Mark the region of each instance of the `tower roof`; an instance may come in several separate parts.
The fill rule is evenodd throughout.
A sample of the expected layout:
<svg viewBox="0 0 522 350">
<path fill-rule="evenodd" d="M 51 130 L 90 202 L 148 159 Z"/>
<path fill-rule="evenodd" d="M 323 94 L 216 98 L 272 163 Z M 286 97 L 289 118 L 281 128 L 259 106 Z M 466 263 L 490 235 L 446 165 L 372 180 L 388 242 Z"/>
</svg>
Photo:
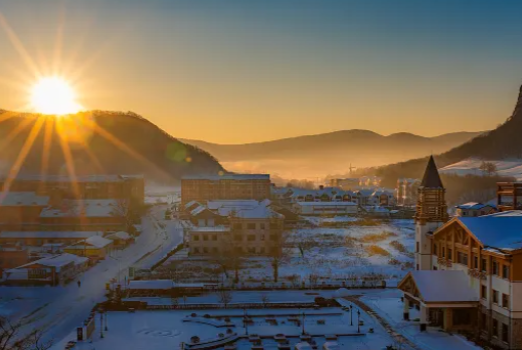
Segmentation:
<svg viewBox="0 0 522 350">
<path fill-rule="evenodd" d="M 427 167 L 424 174 L 421 184 L 422 187 L 429 188 L 443 188 L 443 185 L 438 172 L 433 156 L 430 156 Z"/>
</svg>

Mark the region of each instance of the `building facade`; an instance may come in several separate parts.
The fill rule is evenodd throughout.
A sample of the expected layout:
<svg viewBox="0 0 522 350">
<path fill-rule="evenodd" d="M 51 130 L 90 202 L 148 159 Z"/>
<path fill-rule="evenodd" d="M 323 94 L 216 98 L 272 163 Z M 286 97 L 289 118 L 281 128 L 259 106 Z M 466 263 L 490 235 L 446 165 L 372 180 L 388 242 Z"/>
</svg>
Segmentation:
<svg viewBox="0 0 522 350">
<path fill-rule="evenodd" d="M 520 237 L 520 227 L 522 227 L 522 211 L 509 211 L 480 216 L 455 217 L 448 221 L 443 187 L 432 159 L 431 158 L 418 193 L 418 200 L 415 218 L 416 224 L 416 270 L 411 272 L 399 283 L 398 288 L 404 292 L 404 318 L 409 319 L 410 308 L 414 303 L 420 310 L 419 324 L 422 331 L 430 327 L 439 327 L 449 332 L 463 331 L 486 340 L 496 347 L 507 349 L 522 349 L 522 243 Z"/>
<path fill-rule="evenodd" d="M 210 200 L 226 200 L 247 199 L 262 200 L 271 198 L 271 190 L 270 175 L 266 174 L 224 174 L 226 175 L 206 176 L 191 176 L 183 177 L 181 181 L 181 201 L 183 205 L 192 201 L 206 202 Z"/>
<path fill-rule="evenodd" d="M 473 217 L 492 214 L 497 212 L 496 206 L 492 205 L 473 202 L 462 204 L 455 207 L 456 211 L 455 212 L 455 216 L 468 217 Z"/>
</svg>

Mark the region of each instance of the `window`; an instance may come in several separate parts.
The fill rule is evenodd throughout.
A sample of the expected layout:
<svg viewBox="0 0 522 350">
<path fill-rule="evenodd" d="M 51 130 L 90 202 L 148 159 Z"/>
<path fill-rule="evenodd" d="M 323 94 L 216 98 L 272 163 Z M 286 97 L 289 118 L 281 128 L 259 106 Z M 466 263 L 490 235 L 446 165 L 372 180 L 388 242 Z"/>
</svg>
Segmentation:
<svg viewBox="0 0 522 350">
<path fill-rule="evenodd" d="M 262 241 L 265 241 L 265 236 L 263 233 L 260 237 L 261 242 Z"/>
<path fill-rule="evenodd" d="M 199 241 L 199 235 L 193 235 L 193 240 L 195 241 Z"/>
<path fill-rule="evenodd" d="M 255 254 L 255 247 L 249 247 L 248 249 L 248 253 Z"/>
<path fill-rule="evenodd" d="M 433 253 L 436 257 L 437 255 L 437 246 L 435 243 L 433 246 Z"/>
<path fill-rule="evenodd" d="M 260 228 L 261 230 L 265 230 L 266 226 L 265 228 L 265 223 L 260 223 Z"/>
<path fill-rule="evenodd" d="M 208 248 L 207 247 L 203 247 L 203 253 L 208 253 Z"/>
<path fill-rule="evenodd" d="M 509 297 L 508 295 L 503 293 L 502 296 L 502 307 L 507 308 L 509 308 Z"/>
<path fill-rule="evenodd" d="M 502 338 L 501 338 L 503 342 L 508 342 L 509 340 L 509 329 L 508 325 L 507 325 L 503 323 L 502 326 Z"/>
<path fill-rule="evenodd" d="M 468 265 L 468 255 L 464 253 L 460 252 L 457 252 L 457 262 L 460 264 L 464 265 Z"/>
<path fill-rule="evenodd" d="M 271 241 L 278 241 L 278 235 L 274 234 L 271 234 L 269 237 Z"/>
<path fill-rule="evenodd" d="M 251 242 L 251 241 L 255 241 L 255 235 L 248 235 L 247 238 L 247 240 Z"/>
<path fill-rule="evenodd" d="M 442 257 L 445 258 L 446 256 L 445 251 L 445 247 L 442 247 Z"/>
<path fill-rule="evenodd" d="M 213 253 L 218 253 L 218 248 L 217 247 L 213 247 L 212 250 Z"/>
<path fill-rule="evenodd" d="M 194 249 L 194 253 L 199 253 L 199 248 L 195 247 Z"/>
<path fill-rule="evenodd" d="M 234 236 L 234 240 L 236 241 L 240 241 L 242 240 L 242 236 L 239 234 L 235 234 Z"/>
<path fill-rule="evenodd" d="M 256 226 L 255 223 L 248 223 L 247 225 L 247 229 L 251 230 L 255 230 Z"/>
<path fill-rule="evenodd" d="M 482 258 L 481 267 L 481 271 L 486 272 L 487 268 L 487 260 L 484 258 Z"/>
<path fill-rule="evenodd" d="M 242 227 L 241 223 L 235 223 L 233 226 L 234 229 L 242 229 Z"/>
<path fill-rule="evenodd" d="M 478 263 L 478 257 L 476 256 L 474 256 L 474 261 L 473 266 L 476 270 L 477 269 L 479 268 Z"/>
<path fill-rule="evenodd" d="M 262 247 L 260 249 L 260 254 L 264 254 L 265 253 L 265 249 L 266 248 Z"/>
<path fill-rule="evenodd" d="M 217 241 L 217 236 L 218 235 L 214 234 L 212 236 L 212 241 Z"/>
<path fill-rule="evenodd" d="M 204 234 L 201 236 L 203 237 L 203 241 L 208 241 L 208 235 Z"/>
<path fill-rule="evenodd" d="M 493 261 L 492 268 L 492 273 L 496 275 L 499 275 L 499 270 L 498 263 L 495 261 Z"/>
<path fill-rule="evenodd" d="M 495 319 L 493 319 L 492 322 L 492 333 L 493 337 L 498 337 L 498 321 Z"/>
<path fill-rule="evenodd" d="M 435 267 L 434 265 L 433 270 L 438 270 L 436 266 Z"/>
<path fill-rule="evenodd" d="M 276 223 L 270 223 L 270 229 L 277 229 L 278 228 L 278 224 Z"/>
<path fill-rule="evenodd" d="M 498 304 L 499 304 L 499 292 L 495 290 L 493 290 L 493 303 Z"/>
<path fill-rule="evenodd" d="M 416 252 L 419 252 L 419 242 L 416 242 Z"/>
<path fill-rule="evenodd" d="M 419 264 L 416 265 L 416 270 L 420 270 Z"/>
<path fill-rule="evenodd" d="M 448 249 L 448 258 L 449 260 L 453 260 L 452 249 Z"/>
<path fill-rule="evenodd" d="M 483 285 L 481 285 L 481 298 L 483 299 L 487 299 L 487 286 Z"/>
<path fill-rule="evenodd" d="M 502 276 L 504 279 L 508 279 L 509 277 L 509 266 L 507 265 L 502 265 Z"/>
</svg>

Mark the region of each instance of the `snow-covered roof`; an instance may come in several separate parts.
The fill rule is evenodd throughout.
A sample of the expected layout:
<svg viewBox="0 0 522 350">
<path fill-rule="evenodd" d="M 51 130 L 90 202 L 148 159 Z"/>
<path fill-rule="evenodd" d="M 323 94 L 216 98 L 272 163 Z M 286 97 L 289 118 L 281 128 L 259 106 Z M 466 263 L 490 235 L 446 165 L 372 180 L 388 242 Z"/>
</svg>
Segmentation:
<svg viewBox="0 0 522 350">
<path fill-rule="evenodd" d="M 478 289 L 471 288 L 469 282 L 469 277 L 464 271 L 458 270 L 416 270 L 409 273 L 404 280 L 411 276 L 415 283 L 424 302 L 474 302 L 479 301 Z"/>
<path fill-rule="evenodd" d="M 129 282 L 129 284 L 128 288 L 132 290 L 137 290 L 152 289 L 161 290 L 172 289 L 175 283 L 171 280 L 134 280 Z"/>
<path fill-rule="evenodd" d="M 64 254 L 55 255 L 47 257 L 25 264 L 13 269 L 19 269 L 28 267 L 36 264 L 44 266 L 53 267 L 58 271 L 59 271 L 61 267 L 65 266 L 73 262 L 76 265 L 82 264 L 88 261 L 88 258 L 78 256 L 73 254 L 63 253 Z"/>
<path fill-rule="evenodd" d="M 318 207 L 323 206 L 357 206 L 357 204 L 353 202 L 298 202 L 297 205 L 302 206 L 314 206 Z"/>
<path fill-rule="evenodd" d="M 312 349 L 311 345 L 307 342 L 300 342 L 295 345 L 295 349 L 298 350 L 312 350 Z"/>
<path fill-rule="evenodd" d="M 211 200 L 206 203 L 209 210 L 217 210 L 220 208 L 225 208 L 223 207 L 232 208 L 236 208 L 255 207 L 259 205 L 259 202 L 256 200 Z"/>
<path fill-rule="evenodd" d="M 126 232 L 122 231 L 118 231 L 118 232 L 110 234 L 111 235 L 106 236 L 107 239 L 115 239 L 128 240 L 132 237 Z"/>
<path fill-rule="evenodd" d="M 325 342 L 323 345 L 323 349 L 326 350 L 340 350 L 339 344 L 336 342 Z"/>
<path fill-rule="evenodd" d="M 88 238 L 94 236 L 102 236 L 104 232 L 98 231 L 4 231 L 0 233 L 0 238 L 41 238 L 39 239 L 48 238 L 76 238 L 81 239 Z"/>
<path fill-rule="evenodd" d="M 48 205 L 49 200 L 49 196 L 39 196 L 32 192 L 0 192 L 0 206 L 44 206 Z"/>
<path fill-rule="evenodd" d="M 223 180 L 270 180 L 270 174 L 224 174 L 222 175 L 193 175 L 183 176 L 181 180 L 210 180 L 214 181 Z"/>
<path fill-rule="evenodd" d="M 455 219 L 459 221 L 485 246 L 497 248 L 505 250 L 513 250 L 522 249 L 522 211 L 515 210 L 502 212 L 476 217 L 459 217 Z"/>
<path fill-rule="evenodd" d="M 283 215 L 276 212 L 270 208 L 260 203 L 256 208 L 240 210 L 236 212 L 235 217 L 239 218 L 248 219 L 255 219 L 276 218 L 284 218 Z"/>
<path fill-rule="evenodd" d="M 96 248 L 103 248 L 112 243 L 112 241 L 108 239 L 101 236 L 92 236 L 82 241 L 70 246 L 65 248 L 66 249 L 84 249 L 84 245 L 88 245 L 87 244 Z"/>
<path fill-rule="evenodd" d="M 486 207 L 490 207 L 495 208 L 495 206 L 494 205 L 486 204 L 475 202 L 470 202 L 468 203 L 467 203 L 455 206 L 455 208 L 459 209 L 463 209 L 478 210 L 482 209 Z"/>
<path fill-rule="evenodd" d="M 191 209 L 190 215 L 194 216 L 197 215 L 206 210 L 205 206 L 199 205 L 196 207 L 192 210 Z"/>
<path fill-rule="evenodd" d="M 48 207 L 43 209 L 39 217 L 76 217 L 80 216 L 85 217 L 109 217 L 122 216 L 119 212 L 119 207 L 117 200 L 111 199 L 90 199 L 86 200 L 64 200 L 61 207 Z"/>
<path fill-rule="evenodd" d="M 223 226 L 209 226 L 197 227 L 195 226 L 190 229 L 191 232 L 227 232 L 231 230 L 227 227 Z"/>
</svg>

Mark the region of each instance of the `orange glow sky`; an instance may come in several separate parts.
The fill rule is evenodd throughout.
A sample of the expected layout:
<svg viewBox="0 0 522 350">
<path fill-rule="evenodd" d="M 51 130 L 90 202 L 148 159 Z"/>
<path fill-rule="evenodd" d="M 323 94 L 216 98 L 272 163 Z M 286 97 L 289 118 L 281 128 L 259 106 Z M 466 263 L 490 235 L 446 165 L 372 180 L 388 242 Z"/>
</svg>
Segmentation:
<svg viewBox="0 0 522 350">
<path fill-rule="evenodd" d="M 491 129 L 510 115 L 522 80 L 520 36 L 522 25 L 517 16 L 521 6 L 515 2 L 497 8 L 493 3 L 466 1 L 437 1 L 428 6 L 405 0 L 394 3 L 341 0 L 317 1 L 300 0 L 251 2 L 232 0 L 224 2 L 176 0 L 127 1 L 77 0 L 16 1 L 0 0 L 0 11 L 3 19 L 0 34 L 2 61 L 0 68 L 0 108 L 22 110 L 27 103 L 29 87 L 39 75 L 58 74 L 69 80 L 76 89 L 81 105 L 91 109 L 133 111 L 149 119 L 177 137 L 221 143 L 243 143 L 346 129 L 367 129 L 386 134 L 405 131 L 430 136 L 453 131 L 474 131 Z"/>
</svg>

